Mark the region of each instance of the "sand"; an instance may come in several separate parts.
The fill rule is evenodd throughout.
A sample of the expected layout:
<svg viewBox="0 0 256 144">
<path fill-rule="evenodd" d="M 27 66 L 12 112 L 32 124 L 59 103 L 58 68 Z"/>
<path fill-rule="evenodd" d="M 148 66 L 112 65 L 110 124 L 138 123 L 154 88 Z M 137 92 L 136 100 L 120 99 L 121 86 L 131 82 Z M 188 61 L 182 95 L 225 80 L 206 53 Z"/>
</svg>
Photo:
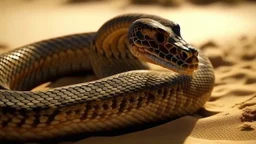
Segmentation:
<svg viewBox="0 0 256 144">
<path fill-rule="evenodd" d="M 117 143 L 162 143 L 183 143 L 190 144 L 199 143 L 210 144 L 217 143 L 224 144 L 243 143 L 256 144 L 256 40 L 255 28 L 256 20 L 256 3 L 241 3 L 230 6 L 226 4 L 216 3 L 210 5 L 200 6 L 185 3 L 178 7 L 164 7 L 152 5 L 148 6 L 138 5 L 131 5 L 126 2 L 110 1 L 90 2 L 75 4 L 66 3 L 62 1 L 38 1 L 0 1 L 0 7 L 1 11 L 0 16 L 0 52 L 2 53 L 19 46 L 40 40 L 63 35 L 88 31 L 94 31 L 98 29 L 102 23 L 116 15 L 123 13 L 136 12 L 143 12 L 155 14 L 171 19 L 177 22 L 181 25 L 183 37 L 190 43 L 204 52 L 209 58 L 213 64 L 216 77 L 215 87 L 209 101 L 195 114 L 182 117 L 164 124 L 148 129 L 118 136 L 104 137 L 92 137 L 84 139 L 78 139 L 71 141 L 61 141 L 58 143 L 74 143 L 78 144 L 87 143 Z M 94 77 L 88 77 L 78 78 L 70 77 L 68 78 L 63 78 L 50 85 L 46 84 L 36 89 L 37 90 L 65 85 L 94 79 Z M 100 13 L 94 9 L 101 9 Z"/>
</svg>

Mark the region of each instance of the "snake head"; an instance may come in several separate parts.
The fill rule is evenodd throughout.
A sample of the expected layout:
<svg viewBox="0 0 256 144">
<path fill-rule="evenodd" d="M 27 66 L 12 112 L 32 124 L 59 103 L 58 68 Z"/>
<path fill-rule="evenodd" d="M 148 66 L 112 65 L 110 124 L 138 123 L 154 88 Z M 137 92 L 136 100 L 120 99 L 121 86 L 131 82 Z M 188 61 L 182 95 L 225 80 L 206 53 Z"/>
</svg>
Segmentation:
<svg viewBox="0 0 256 144">
<path fill-rule="evenodd" d="M 156 64 L 171 70 L 183 74 L 192 74 L 198 67 L 198 51 L 183 40 L 180 34 L 180 29 L 179 25 L 174 23 L 170 22 L 170 25 L 166 26 L 155 20 L 146 18 L 142 18 L 137 20 L 130 26 L 128 34 L 129 41 L 130 47 L 130 52 L 136 57 L 142 60 Z"/>
</svg>

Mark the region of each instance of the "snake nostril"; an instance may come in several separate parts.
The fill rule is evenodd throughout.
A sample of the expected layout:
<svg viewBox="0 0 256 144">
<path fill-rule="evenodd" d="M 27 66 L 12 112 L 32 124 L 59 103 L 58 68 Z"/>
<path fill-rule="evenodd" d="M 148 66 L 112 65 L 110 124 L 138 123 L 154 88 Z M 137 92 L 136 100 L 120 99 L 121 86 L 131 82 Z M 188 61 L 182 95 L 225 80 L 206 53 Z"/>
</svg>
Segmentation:
<svg viewBox="0 0 256 144">
<path fill-rule="evenodd" d="M 198 50 L 194 49 L 196 48 L 191 47 L 191 51 L 194 56 L 198 56 Z"/>
</svg>

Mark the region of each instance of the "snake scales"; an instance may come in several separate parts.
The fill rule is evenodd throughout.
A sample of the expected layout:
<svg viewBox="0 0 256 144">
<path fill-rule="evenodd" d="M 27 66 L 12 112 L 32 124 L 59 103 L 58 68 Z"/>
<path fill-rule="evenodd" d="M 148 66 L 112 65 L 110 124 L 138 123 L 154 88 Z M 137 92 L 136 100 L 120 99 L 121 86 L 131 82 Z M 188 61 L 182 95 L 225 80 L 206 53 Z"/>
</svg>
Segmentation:
<svg viewBox="0 0 256 144">
<path fill-rule="evenodd" d="M 30 140 L 50 138 L 83 132 L 89 133 L 94 132 L 126 128 L 126 127 L 159 121 L 193 113 L 203 106 L 209 97 L 213 88 L 214 82 L 214 74 L 213 69 L 208 59 L 200 52 L 187 44 L 180 36 L 180 29 L 178 25 L 166 19 L 154 15 L 138 14 L 128 14 L 116 17 L 108 21 L 96 32 L 78 34 L 50 39 L 27 45 L 1 55 L 0 60 L 0 84 L 4 89 L 0 90 L 0 139 L 13 140 Z M 28 91 L 33 87 L 44 82 L 79 72 L 84 72 L 92 70 L 99 80 L 43 91 Z M 178 72 L 147 70 L 147 66 L 144 61 L 154 63 Z"/>
</svg>

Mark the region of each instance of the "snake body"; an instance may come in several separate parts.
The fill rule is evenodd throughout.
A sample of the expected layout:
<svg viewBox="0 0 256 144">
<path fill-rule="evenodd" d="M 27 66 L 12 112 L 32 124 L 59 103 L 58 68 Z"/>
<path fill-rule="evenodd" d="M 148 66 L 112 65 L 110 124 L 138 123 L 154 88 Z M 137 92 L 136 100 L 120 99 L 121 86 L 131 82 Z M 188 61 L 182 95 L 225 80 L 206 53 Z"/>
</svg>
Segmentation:
<svg viewBox="0 0 256 144">
<path fill-rule="evenodd" d="M 86 133 L 108 131 L 174 118 L 196 112 L 208 99 L 214 86 L 214 73 L 211 64 L 206 56 L 191 47 L 181 38 L 178 25 L 170 21 L 160 17 L 152 15 L 140 14 L 129 14 L 116 17 L 107 22 L 96 32 L 77 34 L 50 39 L 27 45 L 16 49 L 0 56 L 0 84 L 4 89 L 0 90 L 0 139 L 11 140 L 35 140 L 51 138 L 84 132 Z M 52 89 L 45 91 L 28 91 L 33 87 L 44 82 L 79 72 L 86 72 L 92 70 L 96 75 L 99 80 L 69 86 Z M 144 61 L 155 63 L 178 72 L 148 70 L 147 66 Z M 156 39 L 153 38 L 156 34 Z"/>
</svg>

